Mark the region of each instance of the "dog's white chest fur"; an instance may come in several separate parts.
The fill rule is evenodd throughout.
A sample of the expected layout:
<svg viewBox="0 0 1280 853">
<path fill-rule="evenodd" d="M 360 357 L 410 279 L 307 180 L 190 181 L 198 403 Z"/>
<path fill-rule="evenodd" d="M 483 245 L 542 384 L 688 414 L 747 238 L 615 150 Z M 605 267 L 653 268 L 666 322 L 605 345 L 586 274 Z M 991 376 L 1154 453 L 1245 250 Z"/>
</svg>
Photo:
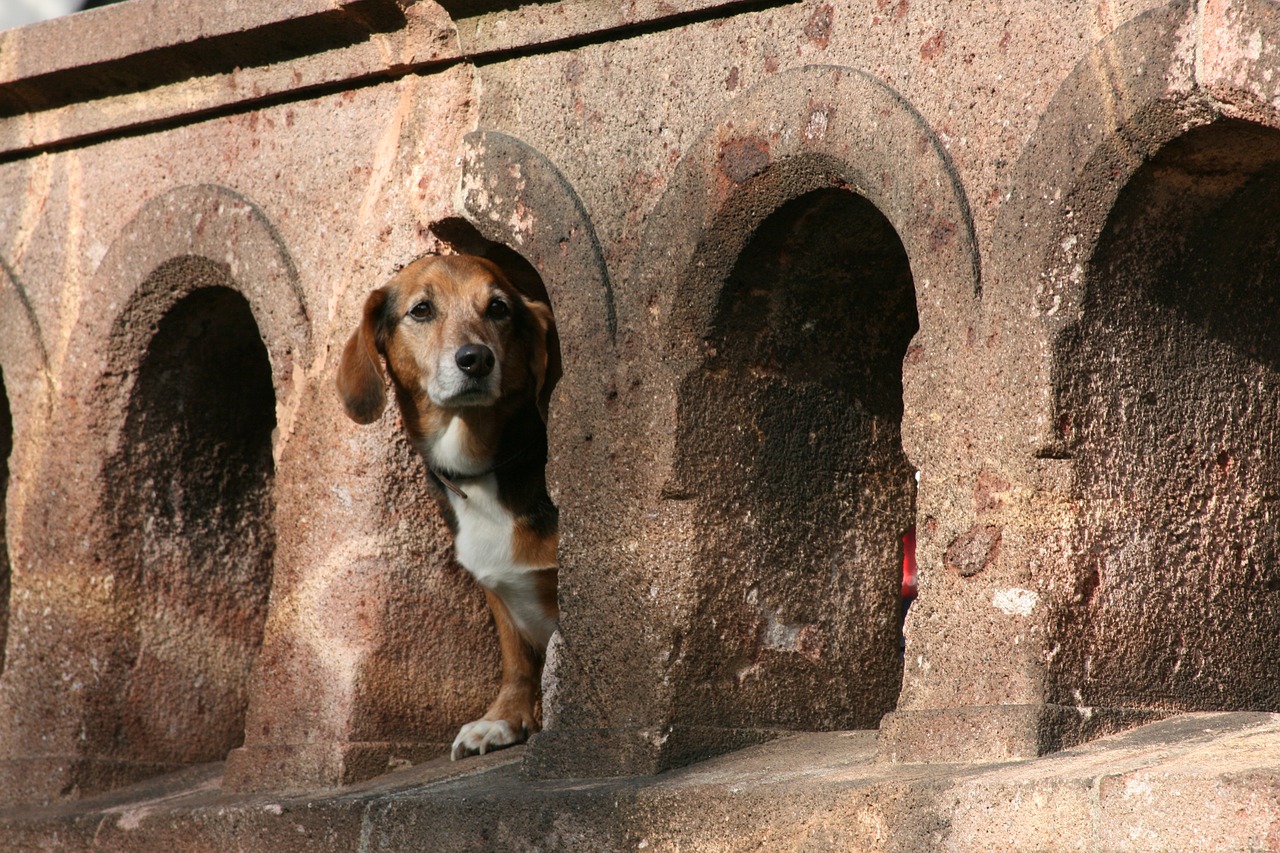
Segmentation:
<svg viewBox="0 0 1280 853">
<path fill-rule="evenodd" d="M 482 472 L 486 466 L 486 462 L 474 460 L 466 451 L 465 447 L 468 437 L 464 422 L 456 417 L 451 419 L 446 427 L 424 442 L 418 447 L 419 451 L 435 467 L 465 475 L 473 475 Z"/>
<path fill-rule="evenodd" d="M 449 492 L 448 499 L 457 519 L 455 546 L 457 561 L 483 585 L 497 593 L 510 610 L 513 620 L 522 633 L 537 643 L 546 644 L 556 626 L 547 616 L 538 599 L 538 592 L 533 573 L 547 567 L 527 565 L 516 560 L 513 551 L 515 519 L 498 498 L 497 476 L 490 474 L 462 485 L 466 499 Z"/>
<path fill-rule="evenodd" d="M 450 492 L 448 497 L 458 522 L 455 545 L 457 559 L 481 584 L 494 589 L 513 574 L 528 568 L 518 566 L 514 559 L 512 546 L 514 535 L 515 521 L 512 515 L 498 500 L 496 475 L 491 474 L 479 479 L 468 480 L 462 487 L 467 495 L 465 500 Z"/>
<path fill-rule="evenodd" d="M 546 644 L 555 628 L 555 622 L 548 619 L 538 600 L 538 592 L 532 572 L 548 567 L 524 564 L 516 560 L 514 552 L 515 518 L 499 499 L 497 475 L 490 474 L 458 484 L 467 495 L 465 499 L 448 490 L 447 496 L 456 518 L 455 549 L 457 561 L 481 584 L 497 593 L 511 612 L 512 617 L 520 631 L 536 642 Z M 482 472 L 485 464 L 474 461 L 464 450 L 467 437 L 461 419 L 454 418 L 433 440 L 418 449 L 434 466 L 469 477 Z"/>
</svg>

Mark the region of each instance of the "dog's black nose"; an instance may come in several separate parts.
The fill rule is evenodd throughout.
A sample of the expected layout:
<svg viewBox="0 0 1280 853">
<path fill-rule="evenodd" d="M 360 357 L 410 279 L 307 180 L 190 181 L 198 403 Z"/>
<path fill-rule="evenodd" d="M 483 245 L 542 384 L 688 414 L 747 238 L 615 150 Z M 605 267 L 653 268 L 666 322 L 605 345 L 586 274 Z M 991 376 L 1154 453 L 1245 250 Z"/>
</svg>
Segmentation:
<svg viewBox="0 0 1280 853">
<path fill-rule="evenodd" d="M 487 346 L 480 344 L 468 344 L 459 348 L 455 355 L 456 364 L 466 375 L 477 378 L 486 377 L 492 370 L 495 363 L 495 357 L 493 351 Z"/>
</svg>

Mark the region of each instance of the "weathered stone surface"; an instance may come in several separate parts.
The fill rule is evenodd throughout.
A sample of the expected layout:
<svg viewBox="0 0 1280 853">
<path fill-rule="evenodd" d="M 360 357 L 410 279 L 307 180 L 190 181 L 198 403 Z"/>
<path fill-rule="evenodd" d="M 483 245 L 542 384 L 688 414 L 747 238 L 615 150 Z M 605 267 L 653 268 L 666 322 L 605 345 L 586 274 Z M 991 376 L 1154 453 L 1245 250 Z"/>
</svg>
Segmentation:
<svg viewBox="0 0 1280 853">
<path fill-rule="evenodd" d="M 184 850 L 225 849 L 247 844 L 263 849 L 329 851 L 358 849 L 468 851 L 492 850 L 597 851 L 700 849 L 713 851 L 849 849 L 882 851 L 1011 849 L 1054 851 L 1271 849 L 1280 815 L 1280 769 L 1276 763 L 1280 718 L 1265 714 L 1199 714 L 1175 718 L 1030 762 L 908 767 L 876 763 L 873 736 L 868 732 L 796 735 L 655 777 L 531 782 L 518 774 L 520 748 L 457 764 L 441 759 L 322 797 L 234 796 L 218 792 L 218 765 L 205 765 L 75 805 L 0 812 L 0 834 L 14 850 Z"/>
<path fill-rule="evenodd" d="M 268 105 L 295 92 L 340 91 L 362 77 L 395 77 L 409 68 L 447 62 L 457 57 L 456 33 L 447 16 L 434 3 L 400 4 L 390 0 L 348 0 L 336 3 L 310 0 L 285 6 L 215 4 L 199 14 L 182 14 L 163 4 L 140 1 L 122 9 L 97 9 L 0 35 L 0 49 L 7 59 L 0 69 L 0 118 L 0 151 L 14 158 L 66 145 L 70 140 L 83 143 L 196 113 L 234 113 L 247 104 Z"/>
<path fill-rule="evenodd" d="M 1077 557 L 1075 600 L 1064 602 L 1055 638 L 1063 650 L 1053 669 L 1058 701 L 1100 706 L 1193 709 L 1280 709 L 1280 651 L 1270 639 L 1280 633 L 1280 568 L 1276 564 L 1277 534 L 1269 501 L 1280 463 L 1272 444 L 1280 350 L 1268 318 L 1275 310 L 1275 294 L 1262 282 L 1273 281 L 1275 165 L 1280 162 L 1280 132 L 1227 121 L 1191 131 L 1165 147 L 1133 176 L 1118 200 L 1093 258 L 1091 276 L 1106 284 L 1087 290 L 1080 324 L 1061 338 L 1063 354 L 1056 409 L 1075 466 L 1082 511 L 1073 549 Z"/>
<path fill-rule="evenodd" d="M 822 848 L 1267 849 L 1278 839 L 1271 717 L 1182 716 L 1124 737 L 1113 733 L 1178 712 L 1280 712 L 1274 373 L 1280 9 L 1262 0 L 1058 4 L 1014 17 L 955 2 L 337 2 L 268 7 L 201 2 L 178 8 L 139 0 L 0 36 L 0 496 L 4 497 L 0 693 L 0 800 L 52 808 L 4 823 L 8 846 L 228 847 L 259 834 L 285 850 L 387 845 L 424 849 Z M 560 624 L 545 671 L 545 730 L 524 750 L 446 769 L 429 762 L 485 704 L 498 664 L 482 596 L 451 560 L 448 538 L 393 417 L 364 430 L 345 420 L 332 389 L 332 368 L 365 293 L 418 254 L 451 248 L 494 256 L 554 305 L 566 374 L 551 406 L 550 486 L 562 512 Z M 901 535 L 916 527 L 920 593 L 899 634 Z M 77 805 L 75 800 L 177 770 L 176 787 Z M 750 751 L 650 779 L 651 774 L 747 747 Z"/>
<path fill-rule="evenodd" d="M 998 557 L 1001 538 L 1000 529 L 994 525 L 976 526 L 953 540 L 947 548 L 944 557 L 944 566 L 963 577 L 972 577 L 985 569 Z"/>
</svg>

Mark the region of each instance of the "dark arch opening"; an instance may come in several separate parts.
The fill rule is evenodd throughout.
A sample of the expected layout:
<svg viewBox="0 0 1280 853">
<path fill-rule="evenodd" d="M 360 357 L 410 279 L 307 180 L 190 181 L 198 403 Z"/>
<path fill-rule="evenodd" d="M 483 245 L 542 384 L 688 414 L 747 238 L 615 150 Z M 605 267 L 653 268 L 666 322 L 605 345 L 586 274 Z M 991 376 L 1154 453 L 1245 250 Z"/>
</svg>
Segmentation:
<svg viewBox="0 0 1280 853">
<path fill-rule="evenodd" d="M 13 436 L 12 417 L 2 371 L 0 373 L 0 674 L 4 671 L 6 660 L 7 637 L 10 612 L 11 570 L 7 540 L 7 490 L 9 478 L 9 459 L 12 449 Z"/>
<path fill-rule="evenodd" d="M 1065 339 L 1058 379 L 1059 424 L 1073 459 L 1084 514 L 1074 549 L 1080 555 L 1074 595 L 1062 608 L 1051 688 L 1055 702 L 1104 708 L 1164 710 L 1280 710 L 1280 446 L 1276 431 L 1280 409 L 1280 133 L 1242 122 L 1222 121 L 1175 139 L 1135 174 L 1115 204 L 1089 269 L 1081 325 Z"/>
<path fill-rule="evenodd" d="M 721 289 L 700 367 L 685 377 L 679 395 L 677 463 L 681 481 L 696 501 L 695 611 L 673 655 L 683 673 L 674 718 L 680 724 L 723 728 L 831 730 L 874 727 L 896 704 L 902 669 L 899 643 L 902 537 L 914 524 L 915 474 L 901 447 L 902 361 L 918 325 L 913 279 L 905 249 L 891 224 L 870 201 L 845 189 L 814 190 L 780 206 L 757 227 Z"/>
<path fill-rule="evenodd" d="M 484 257 L 497 265 L 508 279 L 521 293 L 530 298 L 551 305 L 545 284 L 538 270 L 524 256 L 507 245 L 484 237 L 472 223 L 462 217 L 448 217 L 431 223 L 430 231 L 457 252 Z"/>
<path fill-rule="evenodd" d="M 157 324 L 136 375 L 118 451 L 107 464 L 108 507 L 118 547 L 126 619 L 132 629 L 123 651 L 127 673 L 111 748 L 124 759 L 168 765 L 221 759 L 242 742 L 250 668 L 261 644 L 272 572 L 272 433 L 275 426 L 275 401 L 268 355 L 246 298 L 228 286 L 224 270 L 206 259 L 188 257 L 166 263 L 153 274 L 174 283 L 158 292 L 197 288 L 171 308 Z"/>
</svg>

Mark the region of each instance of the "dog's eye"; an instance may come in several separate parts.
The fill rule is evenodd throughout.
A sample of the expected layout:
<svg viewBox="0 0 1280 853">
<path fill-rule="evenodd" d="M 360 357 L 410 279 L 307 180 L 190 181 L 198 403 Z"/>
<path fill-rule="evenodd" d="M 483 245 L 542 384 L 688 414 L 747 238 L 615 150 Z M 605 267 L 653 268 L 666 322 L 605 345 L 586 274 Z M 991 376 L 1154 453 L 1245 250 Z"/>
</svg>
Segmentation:
<svg viewBox="0 0 1280 853">
<path fill-rule="evenodd" d="M 434 308 L 431 302 L 424 300 L 415 304 L 409 311 L 410 316 L 419 321 L 425 321 L 431 319 L 434 315 Z"/>
<path fill-rule="evenodd" d="M 503 319 L 510 316 L 511 309 L 508 303 L 498 297 L 494 297 L 489 303 L 486 314 L 489 318 L 497 320 Z"/>
</svg>

